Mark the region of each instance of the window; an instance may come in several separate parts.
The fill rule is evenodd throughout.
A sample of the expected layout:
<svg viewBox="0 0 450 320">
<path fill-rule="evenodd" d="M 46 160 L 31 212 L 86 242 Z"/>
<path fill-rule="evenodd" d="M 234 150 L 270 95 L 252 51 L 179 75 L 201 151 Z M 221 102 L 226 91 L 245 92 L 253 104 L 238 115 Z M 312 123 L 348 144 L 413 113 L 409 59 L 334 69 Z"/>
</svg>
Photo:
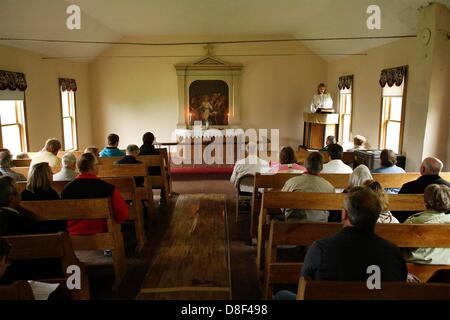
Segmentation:
<svg viewBox="0 0 450 320">
<path fill-rule="evenodd" d="M 78 150 L 77 139 L 76 113 L 76 108 L 75 91 L 67 88 L 67 87 L 61 84 L 61 99 L 62 115 L 63 137 L 63 142 L 64 150 Z M 66 80 L 64 79 L 60 79 L 60 84 L 62 80 Z M 71 78 L 67 80 L 72 80 Z"/>
<path fill-rule="evenodd" d="M 351 131 L 352 109 L 352 96 L 353 76 L 352 75 L 348 76 L 343 76 L 339 78 L 339 86 L 338 84 L 339 92 L 339 116 L 339 141 L 346 142 L 350 142 Z"/>
<path fill-rule="evenodd" d="M 387 83 L 380 82 L 382 85 L 382 95 L 380 133 L 380 149 L 390 149 L 397 153 L 402 153 L 402 145 L 404 121 L 404 108 L 405 102 L 404 95 L 406 84 L 406 67 L 400 67 L 403 68 L 401 73 L 397 72 L 395 75 L 396 79 L 390 82 L 391 86 Z M 399 68 L 389 70 L 396 70 L 401 68 Z"/>
<path fill-rule="evenodd" d="M 0 119 L 1 129 L 2 147 L 10 150 L 12 154 L 16 155 L 27 151 L 25 120 L 24 104 L 23 100 L 0 100 Z"/>
<path fill-rule="evenodd" d="M 340 124 L 339 141 L 348 142 L 350 141 L 351 127 L 352 105 L 352 94 L 351 89 L 344 89 L 340 90 L 339 99 Z"/>
</svg>

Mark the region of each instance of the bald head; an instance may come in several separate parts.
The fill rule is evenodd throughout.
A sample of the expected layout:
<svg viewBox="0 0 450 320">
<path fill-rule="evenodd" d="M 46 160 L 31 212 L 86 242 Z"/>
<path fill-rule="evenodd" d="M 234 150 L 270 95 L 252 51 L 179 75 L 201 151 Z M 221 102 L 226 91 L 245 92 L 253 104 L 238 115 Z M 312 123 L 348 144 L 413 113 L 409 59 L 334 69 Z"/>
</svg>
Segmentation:
<svg viewBox="0 0 450 320">
<path fill-rule="evenodd" d="M 422 162 L 421 166 L 420 171 L 422 175 L 439 175 L 443 167 L 443 163 L 439 159 L 432 157 L 426 157 Z"/>
</svg>

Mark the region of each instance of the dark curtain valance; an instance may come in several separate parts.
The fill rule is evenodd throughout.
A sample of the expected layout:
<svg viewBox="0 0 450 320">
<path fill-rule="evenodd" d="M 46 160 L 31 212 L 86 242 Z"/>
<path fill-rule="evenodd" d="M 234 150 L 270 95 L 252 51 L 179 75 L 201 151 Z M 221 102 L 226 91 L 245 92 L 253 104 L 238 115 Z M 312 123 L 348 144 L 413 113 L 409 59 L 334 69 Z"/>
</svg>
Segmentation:
<svg viewBox="0 0 450 320">
<path fill-rule="evenodd" d="M 62 91 L 73 91 L 73 92 L 77 91 L 77 87 L 75 79 L 70 79 L 60 78 L 59 81 L 60 86 Z"/>
<path fill-rule="evenodd" d="M 408 67 L 406 66 L 402 66 L 400 67 L 399 67 L 387 69 L 382 70 L 381 73 L 379 82 L 381 86 L 382 87 L 383 87 L 387 84 L 390 88 L 391 87 L 395 84 L 397 86 L 401 86 L 403 80 L 406 76 Z"/>
<path fill-rule="evenodd" d="M 22 73 L 13 72 L 0 70 L 0 90 L 4 90 L 8 89 L 13 91 L 17 89 L 21 91 L 25 91 L 27 87 L 26 78 L 25 80 L 25 75 Z"/>
<path fill-rule="evenodd" d="M 340 90 L 345 89 L 349 89 L 352 87 L 353 81 L 353 75 L 345 75 L 347 76 L 343 76 L 339 77 L 339 80 L 338 87 Z"/>
</svg>

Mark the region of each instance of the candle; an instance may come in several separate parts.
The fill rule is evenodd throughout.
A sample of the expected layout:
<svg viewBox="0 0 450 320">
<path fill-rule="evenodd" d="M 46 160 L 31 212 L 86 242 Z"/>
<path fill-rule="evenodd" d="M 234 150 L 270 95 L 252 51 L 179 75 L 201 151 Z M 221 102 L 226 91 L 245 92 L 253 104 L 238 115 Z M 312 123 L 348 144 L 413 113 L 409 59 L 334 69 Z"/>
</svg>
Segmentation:
<svg viewBox="0 0 450 320">
<path fill-rule="evenodd" d="M 189 113 L 189 126 L 191 123 L 191 113 Z"/>
<path fill-rule="evenodd" d="M 227 121 L 229 125 L 230 119 L 230 113 L 228 113 L 227 116 Z"/>
</svg>

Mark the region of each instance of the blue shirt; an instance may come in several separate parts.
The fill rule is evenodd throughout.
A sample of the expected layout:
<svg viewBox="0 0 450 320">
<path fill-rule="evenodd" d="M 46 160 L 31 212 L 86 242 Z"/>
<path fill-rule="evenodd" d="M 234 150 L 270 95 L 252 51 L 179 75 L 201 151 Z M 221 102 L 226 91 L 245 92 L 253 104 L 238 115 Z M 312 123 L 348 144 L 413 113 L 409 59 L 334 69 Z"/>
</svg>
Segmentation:
<svg viewBox="0 0 450 320">
<path fill-rule="evenodd" d="M 112 157 L 125 156 L 125 153 L 121 150 L 117 148 L 109 147 L 105 147 L 104 149 L 100 151 L 99 156 L 102 157 Z"/>
<path fill-rule="evenodd" d="M 371 172 L 374 173 L 384 173 L 388 174 L 393 173 L 405 173 L 405 170 L 402 168 L 395 165 L 394 165 L 390 167 L 381 167 L 376 169 Z M 385 191 L 386 193 L 391 194 L 398 194 L 400 190 L 400 188 L 386 188 Z"/>
<path fill-rule="evenodd" d="M 405 173 L 405 170 L 402 168 L 395 165 L 394 165 L 390 167 L 381 167 L 376 169 L 371 172 L 373 173 Z"/>
</svg>

